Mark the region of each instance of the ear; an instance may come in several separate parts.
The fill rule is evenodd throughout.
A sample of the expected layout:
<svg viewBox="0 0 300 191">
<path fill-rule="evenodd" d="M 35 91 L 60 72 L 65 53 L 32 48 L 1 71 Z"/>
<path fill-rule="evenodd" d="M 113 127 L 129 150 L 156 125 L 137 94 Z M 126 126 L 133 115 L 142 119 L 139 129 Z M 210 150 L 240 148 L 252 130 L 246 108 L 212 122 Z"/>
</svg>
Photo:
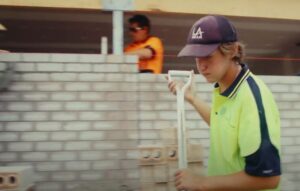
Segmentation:
<svg viewBox="0 0 300 191">
<path fill-rule="evenodd" d="M 149 28 L 150 27 L 145 26 L 144 28 L 146 31 L 148 35 L 150 33 Z"/>
<path fill-rule="evenodd" d="M 231 55 L 232 58 L 239 57 L 239 47 L 237 43 L 235 42 L 233 45 L 233 47 Z"/>
</svg>

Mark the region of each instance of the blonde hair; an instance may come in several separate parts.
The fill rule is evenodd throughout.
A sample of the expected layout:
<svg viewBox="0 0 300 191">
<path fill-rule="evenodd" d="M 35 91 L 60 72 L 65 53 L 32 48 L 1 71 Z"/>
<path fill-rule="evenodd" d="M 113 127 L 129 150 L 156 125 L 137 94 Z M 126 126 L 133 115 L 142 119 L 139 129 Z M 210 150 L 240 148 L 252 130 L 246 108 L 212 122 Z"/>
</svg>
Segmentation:
<svg viewBox="0 0 300 191">
<path fill-rule="evenodd" d="M 245 55 L 245 45 L 243 43 L 239 42 L 231 42 L 229 43 L 224 43 L 219 46 L 219 50 L 220 50 L 222 54 L 226 55 L 235 54 L 232 59 L 237 62 L 240 63 L 242 63 L 243 60 Z M 237 50 L 236 52 L 236 48 L 237 46 Z"/>
</svg>

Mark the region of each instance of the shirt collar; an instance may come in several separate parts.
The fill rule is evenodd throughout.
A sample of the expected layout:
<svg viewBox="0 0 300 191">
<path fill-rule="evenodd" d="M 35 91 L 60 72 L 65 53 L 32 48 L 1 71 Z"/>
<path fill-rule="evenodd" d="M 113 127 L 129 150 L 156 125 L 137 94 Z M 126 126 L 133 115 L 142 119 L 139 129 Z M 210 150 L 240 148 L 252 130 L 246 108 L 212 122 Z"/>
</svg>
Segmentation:
<svg viewBox="0 0 300 191">
<path fill-rule="evenodd" d="M 235 94 L 242 83 L 249 75 L 250 73 L 250 71 L 247 65 L 245 64 L 241 64 L 242 69 L 237 77 L 229 87 L 222 93 L 220 95 L 230 98 Z M 217 82 L 215 85 L 215 88 L 219 87 L 219 85 Z"/>
</svg>

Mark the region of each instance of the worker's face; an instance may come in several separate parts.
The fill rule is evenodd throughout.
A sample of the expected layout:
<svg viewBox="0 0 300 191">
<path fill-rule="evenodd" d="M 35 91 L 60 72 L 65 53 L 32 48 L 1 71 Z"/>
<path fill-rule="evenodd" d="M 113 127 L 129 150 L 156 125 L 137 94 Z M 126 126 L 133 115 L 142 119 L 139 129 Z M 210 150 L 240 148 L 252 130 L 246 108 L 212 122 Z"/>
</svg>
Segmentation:
<svg viewBox="0 0 300 191">
<path fill-rule="evenodd" d="M 131 23 L 129 26 L 129 32 L 131 37 L 134 42 L 140 42 L 145 40 L 148 36 L 148 28 L 146 27 L 139 27 L 138 23 Z"/>
<path fill-rule="evenodd" d="M 210 55 L 206 57 L 202 57 L 196 58 L 196 63 L 198 71 L 205 77 L 207 81 L 213 83 L 222 81 L 229 68 L 232 63 L 232 59 L 228 56 L 222 54 L 218 48 L 216 51 L 215 51 Z"/>
</svg>

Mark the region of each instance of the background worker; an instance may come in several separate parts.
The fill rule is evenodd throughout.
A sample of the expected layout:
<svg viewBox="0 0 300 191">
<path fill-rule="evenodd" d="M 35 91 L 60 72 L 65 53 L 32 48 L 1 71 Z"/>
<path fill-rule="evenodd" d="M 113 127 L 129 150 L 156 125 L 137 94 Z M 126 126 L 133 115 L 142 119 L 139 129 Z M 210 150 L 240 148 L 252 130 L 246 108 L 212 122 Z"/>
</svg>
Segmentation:
<svg viewBox="0 0 300 191">
<path fill-rule="evenodd" d="M 146 16 L 142 15 L 135 15 L 128 20 L 129 24 L 129 31 L 132 41 L 125 49 L 125 54 L 133 54 L 138 56 L 139 60 L 138 66 L 139 72 L 144 73 L 153 73 L 157 74 L 161 73 L 163 64 L 163 55 L 164 51 L 162 41 L 157 37 L 151 36 L 150 33 L 151 26 L 150 21 Z"/>
<path fill-rule="evenodd" d="M 180 169 L 175 175 L 175 185 L 178 190 L 198 191 L 215 190 L 229 191 L 246 190 L 266 190 L 279 191 L 279 184 L 281 172 L 280 157 L 280 116 L 275 102 L 271 93 L 263 81 L 253 74 L 249 69 L 242 61 L 244 53 L 244 48 L 237 38 L 237 34 L 235 28 L 225 17 L 219 16 L 206 16 L 197 21 L 192 27 L 189 34 L 186 46 L 181 50 L 178 56 L 189 56 L 195 58 L 198 71 L 202 74 L 209 83 L 215 83 L 211 108 L 196 95 L 193 83 L 185 94 L 185 98 L 196 110 L 207 123 L 210 127 L 210 149 L 208 163 L 207 176 L 198 176 L 185 169 Z M 180 82 L 173 81 L 167 84 L 171 92 L 176 95 L 176 87 Z"/>
</svg>

